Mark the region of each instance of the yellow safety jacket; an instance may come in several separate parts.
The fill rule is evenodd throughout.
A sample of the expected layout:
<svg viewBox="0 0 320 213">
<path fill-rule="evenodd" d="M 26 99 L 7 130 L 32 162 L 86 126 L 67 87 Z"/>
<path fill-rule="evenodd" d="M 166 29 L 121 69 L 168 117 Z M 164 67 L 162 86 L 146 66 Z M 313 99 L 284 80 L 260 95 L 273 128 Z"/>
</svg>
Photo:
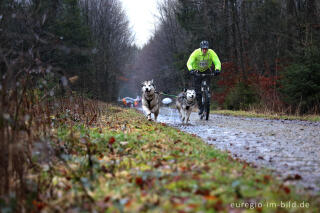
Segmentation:
<svg viewBox="0 0 320 213">
<path fill-rule="evenodd" d="M 190 55 L 190 56 L 187 62 L 187 66 L 189 71 L 192 70 L 197 70 L 201 72 L 202 72 L 208 69 L 212 66 L 212 62 L 214 64 L 215 68 L 215 70 L 221 70 L 221 63 L 217 55 L 212 49 L 208 49 L 208 50 L 205 55 L 202 53 L 201 48 L 197 49 Z"/>
</svg>

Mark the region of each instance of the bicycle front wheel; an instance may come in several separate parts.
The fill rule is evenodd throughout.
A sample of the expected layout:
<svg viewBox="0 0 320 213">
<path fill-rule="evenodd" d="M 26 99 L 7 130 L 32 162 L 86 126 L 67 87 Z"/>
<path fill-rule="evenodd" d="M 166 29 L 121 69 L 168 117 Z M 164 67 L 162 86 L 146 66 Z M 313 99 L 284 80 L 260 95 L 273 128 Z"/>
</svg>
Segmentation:
<svg viewBox="0 0 320 213">
<path fill-rule="evenodd" d="M 209 99 L 208 99 L 205 104 L 204 109 L 205 114 L 206 118 L 207 121 L 209 119 L 210 109 L 210 103 Z"/>
</svg>

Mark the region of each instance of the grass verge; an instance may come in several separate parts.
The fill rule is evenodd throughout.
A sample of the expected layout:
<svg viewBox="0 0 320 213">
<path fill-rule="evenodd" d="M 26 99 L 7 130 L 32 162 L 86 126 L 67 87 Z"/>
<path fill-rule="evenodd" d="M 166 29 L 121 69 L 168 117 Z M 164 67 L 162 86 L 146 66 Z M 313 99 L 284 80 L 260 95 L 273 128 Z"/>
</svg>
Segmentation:
<svg viewBox="0 0 320 213">
<path fill-rule="evenodd" d="M 97 118 L 86 126 L 81 122 L 66 122 L 68 115 L 52 116 L 54 126 L 52 130 L 51 145 L 54 153 L 49 164 L 43 163 L 34 169 L 34 176 L 38 176 L 35 190 L 41 191 L 40 196 L 31 199 L 32 209 L 55 212 L 185 212 L 320 212 L 319 197 L 313 197 L 306 195 L 296 194 L 291 186 L 287 186 L 275 180 L 268 171 L 255 169 L 246 163 L 232 159 L 228 154 L 217 150 L 203 142 L 200 138 L 180 131 L 161 123 L 148 122 L 144 116 L 132 109 L 124 109 L 112 106 L 106 105 Z"/>
<path fill-rule="evenodd" d="M 263 118 L 270 119 L 274 119 L 293 120 L 301 120 L 308 121 L 319 122 L 320 120 L 320 116 L 318 115 L 310 115 L 298 116 L 286 115 L 275 113 L 260 113 L 253 111 L 242 111 L 224 110 L 213 110 L 212 113 L 216 114 L 227 115 L 245 117 Z"/>
</svg>

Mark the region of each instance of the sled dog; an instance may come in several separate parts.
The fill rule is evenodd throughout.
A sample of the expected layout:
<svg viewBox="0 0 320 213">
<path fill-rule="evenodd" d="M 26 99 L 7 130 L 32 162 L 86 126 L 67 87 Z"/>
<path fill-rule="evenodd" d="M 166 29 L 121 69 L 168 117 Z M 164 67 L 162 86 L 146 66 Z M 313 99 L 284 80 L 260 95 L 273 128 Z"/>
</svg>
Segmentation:
<svg viewBox="0 0 320 213">
<path fill-rule="evenodd" d="M 160 106 L 159 97 L 159 93 L 155 91 L 155 87 L 153 81 L 153 80 L 149 81 L 144 81 L 142 84 L 142 108 L 148 119 L 149 121 L 153 120 L 151 118 L 151 113 L 155 114 L 154 115 L 154 119 L 156 122 L 159 111 Z"/>
<path fill-rule="evenodd" d="M 193 108 L 195 107 L 196 103 L 196 95 L 195 90 L 186 89 L 178 95 L 176 101 L 176 106 L 179 112 L 182 123 L 184 123 L 185 122 L 187 124 L 189 120 L 189 118 Z"/>
</svg>

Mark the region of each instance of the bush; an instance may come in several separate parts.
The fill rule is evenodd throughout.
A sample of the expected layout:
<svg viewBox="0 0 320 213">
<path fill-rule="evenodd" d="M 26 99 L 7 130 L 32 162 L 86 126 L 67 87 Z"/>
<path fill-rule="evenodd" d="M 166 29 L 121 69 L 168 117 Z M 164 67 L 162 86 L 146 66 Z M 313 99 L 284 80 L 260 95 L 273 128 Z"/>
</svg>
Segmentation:
<svg viewBox="0 0 320 213">
<path fill-rule="evenodd" d="M 225 108 L 232 110 L 244 110 L 248 109 L 250 105 L 252 105 L 257 104 L 259 100 L 258 95 L 255 90 L 253 86 L 246 84 L 243 82 L 239 82 L 235 87 L 231 89 L 229 93 L 226 97 L 225 102 L 224 101 Z"/>
</svg>

